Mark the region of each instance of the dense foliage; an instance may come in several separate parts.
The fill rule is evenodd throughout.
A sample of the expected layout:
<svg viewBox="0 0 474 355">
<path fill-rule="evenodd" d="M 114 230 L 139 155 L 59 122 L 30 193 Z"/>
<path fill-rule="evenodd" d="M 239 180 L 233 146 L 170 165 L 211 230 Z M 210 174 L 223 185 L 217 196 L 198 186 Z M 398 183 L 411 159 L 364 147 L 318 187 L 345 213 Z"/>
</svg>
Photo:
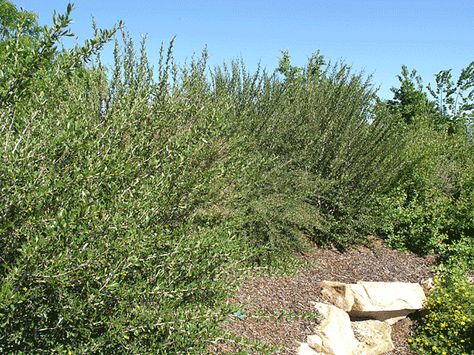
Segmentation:
<svg viewBox="0 0 474 355">
<path fill-rule="evenodd" d="M 429 92 L 435 100 L 430 101 L 416 72 L 403 67 L 400 79 L 400 88 L 394 90 L 394 99 L 388 102 L 390 109 L 401 114 L 407 126 L 406 130 L 412 138 L 403 151 L 405 161 L 413 161 L 409 168 L 403 172 L 404 176 L 392 190 L 379 199 L 383 213 L 384 221 L 379 232 L 395 247 L 412 250 L 421 254 L 436 252 L 440 263 L 436 271 L 435 286 L 427 301 L 425 313 L 414 335 L 410 340 L 415 351 L 421 354 L 431 353 L 448 354 L 468 354 L 474 352 L 474 307 L 474 288 L 473 284 L 474 264 L 474 158 L 472 134 L 473 123 L 474 77 L 474 61 L 466 69 L 462 70 L 456 84 L 452 80 L 451 72 L 445 69 L 436 75 L 436 90 L 428 86 Z"/>
<path fill-rule="evenodd" d="M 52 27 L 39 27 L 33 14 L 18 10 L 6 0 L 0 0 L 0 62 L 5 63 L 0 70 L 0 352 L 55 351 L 114 352 L 204 351 L 217 332 L 216 326 L 227 311 L 223 302 L 247 267 L 277 265 L 311 242 L 345 248 L 365 240 L 366 235 L 377 232 L 395 245 L 423 252 L 437 251 L 473 234 L 473 150 L 469 127 L 469 79 L 460 80 L 457 89 L 464 99 L 463 106 L 441 110 L 413 82 L 416 75 L 405 70 L 401 75 L 402 85 L 391 102 L 380 102 L 368 78 L 344 64 L 328 62 L 316 52 L 304 67 L 293 66 L 288 53 L 283 53 L 277 71 L 249 73 L 239 60 L 210 70 L 206 51 L 186 65 L 177 65 L 173 59 L 173 43 L 163 48 L 155 71 L 148 59 L 144 39 L 138 49 L 120 25 L 108 31 L 94 27 L 94 37 L 81 46 L 59 50 L 60 40 L 69 34 L 71 5 L 64 15 L 55 15 Z M 110 69 L 100 62 L 100 48 L 113 39 L 115 63 Z M 433 94 L 444 95 L 442 79 Z"/>
<path fill-rule="evenodd" d="M 470 354 L 474 352 L 474 286 L 473 281 L 466 278 L 466 273 L 471 273 L 474 268 L 474 249 L 472 239 L 464 239 L 455 244 L 444 247 L 440 255 L 440 264 L 437 268 L 437 275 L 434 280 L 434 288 L 427 301 L 425 308 L 426 315 L 421 319 L 420 324 L 415 333 L 409 341 L 418 353 L 459 354 Z"/>
</svg>

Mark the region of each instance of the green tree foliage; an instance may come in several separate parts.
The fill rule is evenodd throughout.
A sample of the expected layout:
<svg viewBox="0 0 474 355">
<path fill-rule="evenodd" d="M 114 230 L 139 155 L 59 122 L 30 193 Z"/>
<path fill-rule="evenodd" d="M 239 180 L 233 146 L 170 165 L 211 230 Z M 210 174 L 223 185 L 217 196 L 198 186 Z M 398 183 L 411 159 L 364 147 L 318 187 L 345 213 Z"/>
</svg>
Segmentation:
<svg viewBox="0 0 474 355">
<path fill-rule="evenodd" d="M 2 66 L 0 73 L 0 104 L 11 109 L 13 104 L 19 102 L 24 98 L 37 94 L 30 90 L 37 77 L 43 77 L 48 73 L 52 74 L 52 71 L 61 72 L 68 75 L 86 62 L 108 42 L 116 30 L 101 30 L 96 28 L 94 38 L 87 40 L 83 46 L 77 46 L 70 50 L 64 50 L 62 55 L 58 55 L 58 47 L 64 37 L 72 36 L 70 29 L 72 5 L 68 4 L 65 14 L 54 14 L 52 27 L 39 27 L 36 22 L 35 14 L 19 10 L 7 0 L 2 0 L 0 5 L 1 13 L 0 32 L 2 36 L 0 43 L 0 62 L 9 64 Z"/>
<path fill-rule="evenodd" d="M 388 221 L 386 232 L 394 246 L 406 247 L 421 253 L 437 251 L 445 243 L 451 243 L 473 233 L 473 200 L 472 179 L 474 166 L 472 141 L 468 130 L 459 128 L 468 127 L 468 120 L 472 115 L 472 80 L 473 76 L 472 63 L 462 71 L 456 85 L 451 80 L 450 71 L 441 71 L 436 76 L 437 90 L 429 89 L 432 95 L 437 98 L 437 102 L 430 102 L 422 88 L 422 82 L 413 70 L 410 74 L 406 68 L 402 66 L 402 74 L 399 78 L 402 86 L 398 89 L 393 89 L 395 99 L 388 101 L 389 108 L 394 108 L 402 114 L 407 113 L 411 123 L 406 131 L 410 143 L 404 148 L 405 161 L 409 163 L 399 186 L 394 189 L 392 194 L 384 196 Z"/>
<path fill-rule="evenodd" d="M 300 68 L 292 66 L 288 54 L 284 52 L 277 72 L 283 74 L 284 80 L 276 85 L 278 103 L 273 104 L 274 109 L 257 118 L 260 123 L 245 135 L 254 137 L 257 147 L 254 151 L 260 151 L 263 156 L 273 158 L 279 173 L 273 178 L 270 174 L 266 187 L 268 194 L 257 205 L 260 211 L 268 209 L 268 213 L 273 214 L 282 209 L 281 223 L 268 226 L 270 231 L 279 225 L 278 229 L 270 234 L 292 236 L 294 240 L 301 240 L 301 236 L 310 237 L 319 244 L 333 243 L 340 247 L 345 247 L 362 238 L 373 225 L 373 214 L 369 212 L 374 196 L 388 188 L 397 177 L 397 173 L 403 164 L 394 153 L 405 142 L 398 134 L 397 124 L 385 110 L 374 111 L 375 95 L 369 81 L 360 74 L 351 74 L 351 68 L 343 63 L 326 64 L 324 58 L 318 53 L 311 57 L 305 67 Z M 283 197 L 291 210 L 276 207 L 282 205 Z"/>
<path fill-rule="evenodd" d="M 453 82 L 451 70 L 442 70 L 435 76 L 436 86 L 433 88 L 430 84 L 428 87 L 429 92 L 435 100 L 437 107 L 442 119 L 442 123 L 447 125 L 450 132 L 454 132 L 457 129 L 462 129 L 469 126 L 471 129 L 474 122 L 474 62 L 471 62 L 467 67 L 462 70 L 457 81 Z"/>
<path fill-rule="evenodd" d="M 400 114 L 406 124 L 410 124 L 421 117 L 424 116 L 435 113 L 435 107 L 433 103 L 429 101 L 427 94 L 423 91 L 423 83 L 421 77 L 417 74 L 416 70 L 408 71 L 410 70 L 403 64 L 401 74 L 397 76 L 400 83 L 400 87 L 391 89 L 394 95 L 393 99 L 389 100 L 388 103 L 389 107 L 394 111 Z"/>
<path fill-rule="evenodd" d="M 15 36 L 15 33 L 20 29 L 25 32 L 30 36 L 36 36 L 40 30 L 40 29 L 37 23 L 37 17 L 35 13 L 22 10 L 20 10 L 8 0 L 0 0 L 0 40 L 4 46 L 4 41 Z"/>
<path fill-rule="evenodd" d="M 426 303 L 426 312 L 410 341 L 414 350 L 421 354 L 466 354 L 472 352 L 473 316 L 472 304 L 473 288 L 467 277 L 473 273 L 474 249 L 472 238 L 474 231 L 474 148 L 472 138 L 473 78 L 473 62 L 462 70 L 458 80 L 454 84 L 450 70 L 444 70 L 436 74 L 436 87 L 427 86 L 434 101 L 430 102 L 423 89 L 421 79 L 404 67 L 400 77 L 401 87 L 393 90 L 395 98 L 387 103 L 392 110 L 400 113 L 406 123 L 405 132 L 410 137 L 409 142 L 400 153 L 404 155 L 403 160 L 408 163 L 402 173 L 402 177 L 391 192 L 379 198 L 385 219 L 381 234 L 385 234 L 392 246 L 409 249 L 422 254 L 435 252 L 440 256 L 435 286 Z"/>
</svg>

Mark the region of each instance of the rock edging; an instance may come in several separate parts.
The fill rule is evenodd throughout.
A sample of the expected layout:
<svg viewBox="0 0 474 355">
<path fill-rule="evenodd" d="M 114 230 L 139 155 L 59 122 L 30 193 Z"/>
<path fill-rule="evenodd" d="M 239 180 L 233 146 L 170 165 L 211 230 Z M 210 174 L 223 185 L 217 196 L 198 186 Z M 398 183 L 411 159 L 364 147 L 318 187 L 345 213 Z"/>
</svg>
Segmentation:
<svg viewBox="0 0 474 355">
<path fill-rule="evenodd" d="M 324 317 L 321 323 L 315 330 L 315 334 L 308 336 L 306 342 L 299 345 L 298 354 L 346 355 L 373 355 L 386 353 L 394 349 L 391 337 L 391 325 L 404 318 L 409 314 L 421 309 L 426 298 L 425 292 L 429 292 L 426 281 L 422 282 L 424 287 L 417 283 L 389 282 L 358 282 L 354 284 L 349 284 L 333 281 L 322 281 L 320 284 L 322 288 L 322 294 L 327 303 L 323 302 L 315 303 L 315 309 Z"/>
</svg>

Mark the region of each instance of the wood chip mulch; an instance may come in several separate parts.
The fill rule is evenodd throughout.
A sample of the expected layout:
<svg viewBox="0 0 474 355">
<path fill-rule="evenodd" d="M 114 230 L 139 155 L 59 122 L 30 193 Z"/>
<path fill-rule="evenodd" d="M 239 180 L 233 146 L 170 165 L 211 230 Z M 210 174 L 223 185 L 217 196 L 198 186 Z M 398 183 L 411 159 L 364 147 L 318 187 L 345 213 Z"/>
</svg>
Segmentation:
<svg viewBox="0 0 474 355">
<path fill-rule="evenodd" d="M 369 246 L 361 246 L 343 253 L 336 250 L 314 248 L 311 252 L 303 256 L 310 265 L 294 276 L 251 276 L 243 283 L 235 296 L 227 301 L 243 310 L 245 316 L 244 320 L 230 314 L 228 321 L 222 327 L 238 337 L 252 341 L 257 341 L 278 348 L 277 353 L 288 354 L 295 354 L 299 343 L 305 341 L 307 335 L 313 334 L 318 321 L 310 316 L 315 313 L 313 303 L 323 301 L 321 296 L 319 282 L 325 280 L 353 283 L 358 281 L 409 282 L 417 282 L 433 276 L 431 270 L 435 262 L 435 257 L 421 257 L 409 252 L 404 252 L 391 249 L 378 239 L 371 237 Z M 411 333 L 414 321 L 407 318 L 396 323 L 392 328 L 392 339 L 396 349 L 389 354 L 411 354 L 407 341 Z M 237 353 L 236 345 L 224 342 L 213 346 L 210 351 L 216 353 Z"/>
</svg>

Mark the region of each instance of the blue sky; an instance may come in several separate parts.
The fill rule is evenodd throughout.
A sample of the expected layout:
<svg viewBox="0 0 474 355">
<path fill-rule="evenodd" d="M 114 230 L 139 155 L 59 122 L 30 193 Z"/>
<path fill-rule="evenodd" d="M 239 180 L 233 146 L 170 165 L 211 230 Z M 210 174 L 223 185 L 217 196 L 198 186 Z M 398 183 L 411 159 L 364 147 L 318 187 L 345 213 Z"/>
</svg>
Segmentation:
<svg viewBox="0 0 474 355">
<path fill-rule="evenodd" d="M 396 76 L 400 71 L 400 65 L 405 64 L 410 68 L 416 68 L 425 81 L 432 80 L 435 73 L 442 69 L 452 68 L 456 74 L 474 59 L 474 0 L 295 0 L 291 1 L 245 0 L 146 1 L 142 0 L 75 0 L 75 5 L 73 30 L 81 42 L 91 34 L 91 17 L 94 16 L 100 27 L 111 27 L 117 20 L 123 20 L 133 36 L 139 38 L 140 34 L 148 34 L 150 60 L 156 61 L 161 40 L 167 42 L 175 35 L 175 56 L 180 62 L 207 45 L 212 65 L 241 56 L 252 71 L 259 62 L 270 71 L 276 67 L 281 50 L 288 50 L 296 65 L 303 65 L 308 57 L 318 49 L 328 58 L 333 60 L 342 59 L 357 69 L 374 75 L 373 82 L 380 87 L 380 96 L 390 98 L 390 87 L 397 84 Z M 53 10 L 64 11 L 67 1 L 59 0 L 12 0 L 17 5 L 38 13 L 42 24 L 50 23 Z"/>
</svg>

